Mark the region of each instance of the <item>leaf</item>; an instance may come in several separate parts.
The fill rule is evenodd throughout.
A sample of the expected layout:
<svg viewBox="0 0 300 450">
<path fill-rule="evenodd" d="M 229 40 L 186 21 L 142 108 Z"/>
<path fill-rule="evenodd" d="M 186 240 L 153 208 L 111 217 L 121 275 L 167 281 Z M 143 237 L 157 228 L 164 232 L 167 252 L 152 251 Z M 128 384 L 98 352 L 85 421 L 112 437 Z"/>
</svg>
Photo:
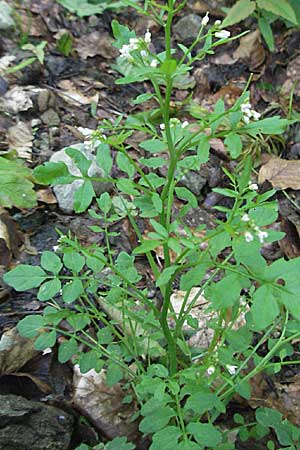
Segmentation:
<svg viewBox="0 0 300 450">
<path fill-rule="evenodd" d="M 295 24 L 297 24 L 297 18 L 293 9 L 290 5 L 287 0 L 257 0 L 257 4 L 259 8 L 263 9 L 283 18 Z"/>
<path fill-rule="evenodd" d="M 70 147 L 69 147 L 65 149 L 65 153 L 73 160 L 75 164 L 82 174 L 82 175 L 87 177 L 88 175 L 88 171 L 91 165 L 92 161 L 87 158 L 86 157 L 82 152 L 74 148 Z"/>
<path fill-rule="evenodd" d="M 161 287 L 165 285 L 169 282 L 171 278 L 174 274 L 179 266 L 178 265 L 174 265 L 164 269 L 160 274 L 156 282 L 156 286 L 159 287 Z"/>
<path fill-rule="evenodd" d="M 91 320 L 89 314 L 87 313 L 80 313 L 76 312 L 78 313 L 71 313 L 73 314 L 67 317 L 67 321 L 76 333 L 77 330 L 78 331 L 82 330 L 88 325 L 89 325 Z"/>
<path fill-rule="evenodd" d="M 73 338 L 63 342 L 59 345 L 58 358 L 59 362 L 63 364 L 64 363 L 65 363 L 73 356 L 78 352 L 78 345 L 75 339 Z"/>
<path fill-rule="evenodd" d="M 132 180 L 125 178 L 120 178 L 116 184 L 118 190 L 128 195 L 137 196 L 139 195 L 139 191 L 136 189 L 135 188 L 135 184 Z"/>
<path fill-rule="evenodd" d="M 59 273 L 63 265 L 59 257 L 53 252 L 48 251 L 44 251 L 42 254 L 41 261 L 41 266 L 46 270 L 56 275 Z"/>
<path fill-rule="evenodd" d="M 224 143 L 228 149 L 230 156 L 235 159 L 235 158 L 239 157 L 242 151 L 242 143 L 241 139 L 239 135 L 234 133 L 231 133 L 225 138 Z"/>
<path fill-rule="evenodd" d="M 126 173 L 127 173 L 128 177 L 131 178 L 133 177 L 135 172 L 135 168 L 134 167 L 126 156 L 126 155 L 120 152 L 118 152 L 116 160 L 116 162 L 120 170 Z"/>
<path fill-rule="evenodd" d="M 98 205 L 102 212 L 107 215 L 110 210 L 112 205 L 112 201 L 110 196 L 108 192 L 103 192 L 105 193 L 102 193 L 99 199 L 96 199 Z"/>
<path fill-rule="evenodd" d="M 187 200 L 193 208 L 197 208 L 198 207 L 198 203 L 197 199 L 193 193 L 188 189 L 184 187 L 178 187 L 176 188 L 175 189 L 176 195 L 181 199 Z"/>
<path fill-rule="evenodd" d="M 54 346 L 56 342 L 56 340 L 57 334 L 55 330 L 53 330 L 49 332 L 45 332 L 39 335 L 39 336 L 35 342 L 34 347 L 37 350 L 45 350 L 46 348 L 50 348 Z"/>
<path fill-rule="evenodd" d="M 139 146 L 145 150 L 151 153 L 159 153 L 167 150 L 167 144 L 162 141 L 158 139 L 150 139 L 152 140 L 147 140 L 140 143 Z"/>
<path fill-rule="evenodd" d="M 112 20 L 111 25 L 113 33 L 114 38 L 116 39 L 116 43 L 114 44 L 117 48 L 121 48 L 124 44 L 128 44 L 130 39 L 131 38 L 135 38 L 136 36 L 135 32 L 131 30 L 126 26 L 121 24 L 116 20 L 114 20 L 116 19 Z"/>
<path fill-rule="evenodd" d="M 247 125 L 242 126 L 244 127 L 239 128 L 239 132 L 240 131 L 250 134 L 251 136 L 255 136 L 261 133 L 264 134 L 271 134 L 275 135 L 282 134 L 285 130 L 287 126 L 294 122 L 287 119 L 281 119 L 280 116 L 275 116 L 268 118 L 251 122 Z"/>
<path fill-rule="evenodd" d="M 107 370 L 106 379 L 106 383 L 108 387 L 111 387 L 118 383 L 124 376 L 123 370 L 118 364 L 114 363 L 110 363 L 108 366 Z"/>
<path fill-rule="evenodd" d="M 220 412 L 225 412 L 225 407 L 220 400 L 215 394 L 208 392 L 198 392 L 200 393 L 193 394 L 189 397 L 184 407 L 184 410 L 187 411 L 191 410 L 197 414 L 201 415 L 211 410 L 215 409 Z"/>
<path fill-rule="evenodd" d="M 76 252 L 72 251 L 73 252 L 68 252 L 64 254 L 63 259 L 64 264 L 67 268 L 76 273 L 79 273 L 83 267 L 85 263 L 85 259 L 83 256 Z"/>
<path fill-rule="evenodd" d="M 11 286 L 17 291 L 23 291 L 31 289 L 37 287 L 44 281 L 48 278 L 48 276 L 43 269 L 38 266 L 34 266 L 26 265 L 21 264 L 11 271 L 4 274 L 3 278 L 6 283 Z"/>
<path fill-rule="evenodd" d="M 256 5 L 255 1 L 247 0 L 238 0 L 234 5 L 228 12 L 227 15 L 223 21 L 222 26 L 224 28 L 240 22 L 241 21 L 245 19 L 249 16 L 255 11 Z"/>
<path fill-rule="evenodd" d="M 42 316 L 38 315 L 32 315 L 26 317 L 20 321 L 18 322 L 17 327 L 18 332 L 24 337 L 30 339 L 36 337 L 39 333 L 40 329 L 42 329 L 44 325 L 44 320 Z"/>
<path fill-rule="evenodd" d="M 192 434 L 198 443 L 203 446 L 208 447 L 216 448 L 216 446 L 222 442 L 222 435 L 220 431 L 219 431 L 217 427 L 211 424 L 201 423 L 189 423 L 187 427 L 187 432 Z"/>
<path fill-rule="evenodd" d="M 171 417 L 173 417 L 176 415 L 173 409 L 168 406 L 164 406 L 159 409 L 148 415 L 141 421 L 139 425 L 139 429 L 142 433 L 146 434 L 150 433 L 154 433 L 164 428 L 168 423 Z"/>
<path fill-rule="evenodd" d="M 296 190 L 300 190 L 300 161 L 296 160 L 287 160 L 280 158 L 276 157 L 272 157 L 267 163 L 260 168 L 258 180 L 260 184 L 267 180 L 270 182 L 275 189 L 285 189 L 290 188 Z"/>
<path fill-rule="evenodd" d="M 64 285 L 64 286 L 62 290 L 62 296 L 63 300 L 67 303 L 71 303 L 73 302 L 82 294 L 83 290 L 83 286 L 81 280 L 77 279 L 75 279 Z"/>
<path fill-rule="evenodd" d="M 125 437 L 118 437 L 116 438 L 115 438 L 106 445 L 106 450 L 133 450 L 135 449 L 135 445 L 132 444 L 127 442 L 127 438 Z"/>
<path fill-rule="evenodd" d="M 275 49 L 275 44 L 273 32 L 269 22 L 267 20 L 264 16 L 260 16 L 258 20 L 258 23 L 260 31 L 270 51 L 273 52 Z"/>
<path fill-rule="evenodd" d="M 256 290 L 253 296 L 253 303 L 251 307 L 251 312 L 253 320 L 256 330 L 260 330 L 264 329 L 272 323 L 279 313 L 279 308 L 277 303 L 277 299 L 274 297 L 274 290 L 272 286 L 266 284 L 262 286 Z"/>
<path fill-rule="evenodd" d="M 191 269 L 186 273 L 181 276 L 180 281 L 180 290 L 186 291 L 190 289 L 195 286 L 199 286 L 201 282 L 202 281 L 207 269 L 209 266 L 209 264 L 205 263 L 197 265 L 198 266 L 192 269 Z"/>
<path fill-rule="evenodd" d="M 92 201 L 95 194 L 92 183 L 91 181 L 85 181 L 75 192 L 73 197 L 74 201 L 74 208 L 75 212 L 80 213 L 85 211 L 88 207 Z"/>
<path fill-rule="evenodd" d="M 144 240 L 142 244 L 137 247 L 133 250 L 132 254 L 137 255 L 135 254 L 140 254 L 147 253 L 153 250 L 162 244 L 162 241 L 156 240 Z"/>
<path fill-rule="evenodd" d="M 174 450 L 178 444 L 178 440 L 181 435 L 181 431 L 178 427 L 172 426 L 168 426 L 164 428 L 164 429 L 157 432 L 152 436 L 152 443 L 149 450 Z"/>
<path fill-rule="evenodd" d="M 154 97 L 154 94 L 148 93 L 144 93 L 146 94 L 141 94 L 136 97 L 132 102 L 135 105 L 143 103 L 149 100 Z"/>
<path fill-rule="evenodd" d="M 36 204 L 36 194 L 33 189 L 34 187 L 32 181 L 28 179 L 31 175 L 31 171 L 27 168 L 23 166 L 20 162 L 0 157 L 0 205 L 7 207 L 15 206 L 19 208 L 33 208 Z"/>
<path fill-rule="evenodd" d="M 112 168 L 113 162 L 111 155 L 109 146 L 105 143 L 101 143 L 98 147 L 96 155 L 96 160 L 98 165 L 104 172 L 106 176 L 109 176 Z"/>
<path fill-rule="evenodd" d="M 33 174 L 36 180 L 39 184 L 48 185 L 67 184 L 71 183 L 77 178 L 69 174 L 68 168 L 65 163 L 61 162 L 48 162 L 43 165 L 37 167 L 33 170 Z"/>
<path fill-rule="evenodd" d="M 54 279 L 46 282 L 41 285 L 38 292 L 37 298 L 41 301 L 46 301 L 51 299 L 54 297 L 60 292 L 61 288 L 61 283 L 59 279 L 56 278 Z"/>
</svg>

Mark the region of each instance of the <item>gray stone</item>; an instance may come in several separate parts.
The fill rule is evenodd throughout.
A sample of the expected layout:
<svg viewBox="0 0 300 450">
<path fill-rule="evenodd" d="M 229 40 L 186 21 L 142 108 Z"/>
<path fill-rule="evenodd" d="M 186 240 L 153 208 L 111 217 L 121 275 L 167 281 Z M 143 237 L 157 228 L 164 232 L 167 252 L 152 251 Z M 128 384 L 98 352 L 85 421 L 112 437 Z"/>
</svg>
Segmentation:
<svg viewBox="0 0 300 450">
<path fill-rule="evenodd" d="M 201 27 L 202 17 L 199 16 L 195 14 L 190 14 L 180 19 L 173 28 L 176 36 L 179 41 L 183 42 L 192 41 L 197 37 L 200 27 Z"/>
<path fill-rule="evenodd" d="M 30 401 L 20 396 L 12 395 L 0 395 L 0 450 L 67 450 L 70 444 L 74 419 L 71 415 L 56 407 L 46 405 L 38 402 Z"/>
<path fill-rule="evenodd" d="M 14 28 L 15 26 L 15 22 L 12 16 L 13 12 L 12 8 L 9 4 L 4 1 L 0 1 L 0 31 L 7 31 Z"/>
<path fill-rule="evenodd" d="M 92 152 L 92 144 L 86 143 L 80 143 L 76 144 L 73 144 L 54 153 L 49 162 L 64 162 L 67 166 L 71 175 L 80 176 L 81 174 L 73 161 L 65 152 L 66 149 L 71 147 L 78 150 L 92 162 L 88 172 L 88 176 L 99 177 L 106 177 L 103 171 L 96 163 L 96 157 Z M 74 207 L 73 196 L 76 190 L 82 185 L 83 181 L 81 180 L 76 180 L 72 183 L 67 185 L 58 185 L 53 188 L 55 194 L 60 208 L 63 212 L 70 213 L 73 211 Z M 107 182 L 94 182 L 93 184 L 96 195 L 99 195 L 112 189 L 112 184 Z"/>
<path fill-rule="evenodd" d="M 50 127 L 54 126 L 58 126 L 60 123 L 60 118 L 56 111 L 53 109 L 51 108 L 47 110 L 41 115 L 41 119 L 44 124 Z"/>
<path fill-rule="evenodd" d="M 187 188 L 191 191 L 197 196 L 200 196 L 203 188 L 206 185 L 207 181 L 207 177 L 203 176 L 204 175 L 200 173 L 195 171 L 191 171 L 187 173 L 180 179 L 180 180 L 179 184 Z"/>
</svg>

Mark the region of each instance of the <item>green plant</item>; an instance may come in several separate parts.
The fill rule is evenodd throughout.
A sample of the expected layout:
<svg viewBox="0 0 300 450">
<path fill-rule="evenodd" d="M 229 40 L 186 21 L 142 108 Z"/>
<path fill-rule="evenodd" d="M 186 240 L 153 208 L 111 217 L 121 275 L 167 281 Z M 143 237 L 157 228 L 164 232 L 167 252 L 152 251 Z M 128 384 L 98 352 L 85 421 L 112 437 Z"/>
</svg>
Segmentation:
<svg viewBox="0 0 300 450">
<path fill-rule="evenodd" d="M 96 14 L 101 14 L 107 9 L 118 9 L 125 6 L 128 4 L 137 2 L 137 0 L 133 0 L 126 2 L 123 0 L 116 0 L 112 2 L 108 0 L 58 0 L 56 1 L 69 11 L 76 14 L 80 17 L 90 16 Z"/>
<path fill-rule="evenodd" d="M 86 211 L 96 196 L 97 210 L 92 206 L 88 212 L 96 222 L 90 229 L 105 236 L 105 247 L 84 247 L 71 235 L 60 235 L 57 252 L 43 251 L 40 266 L 19 265 L 4 276 L 4 281 L 19 291 L 38 288 L 38 300 L 48 303 L 42 314 L 25 317 L 17 326 L 24 337 L 36 338 L 35 348 L 40 350 L 54 346 L 60 336 L 58 358 L 62 363 L 71 359 L 79 364 L 81 373 L 106 368 L 108 386 L 124 381 L 125 402 L 138 401 L 139 410 L 133 419 L 140 417 L 139 430 L 152 438 L 151 450 L 234 449 L 230 431 L 237 430 L 242 440 L 254 436 L 259 439 L 275 427 L 280 445 L 299 446 L 299 436 L 291 424 L 281 421 L 275 410 L 256 411 L 256 421 L 247 424 L 240 415 L 224 427 L 220 418 L 235 393 L 247 399 L 251 397 L 250 380 L 260 372 L 276 373 L 287 364 L 298 364 L 291 343 L 300 336 L 299 277 L 300 259 L 276 261 L 269 265 L 260 252 L 262 243 L 280 240 L 284 234 L 267 227 L 277 219 L 277 203 L 271 200 L 274 190 L 259 194 L 255 183 L 251 182 L 251 157 L 246 158 L 242 173 L 233 174 L 224 169 L 230 187 L 216 188 L 216 192 L 227 198 L 230 206 L 216 206 L 224 216 L 210 232 L 201 226 L 194 230 L 186 225 L 184 219 L 188 212 L 198 207 L 198 200 L 191 191 L 179 185 L 183 175 L 209 160 L 210 138 L 222 138 L 231 158 L 240 157 L 243 136 L 280 135 L 291 121 L 276 116 L 262 119 L 251 107 L 247 88 L 233 106 L 226 110 L 223 100 L 219 100 L 212 113 L 200 112 L 192 123 L 170 115 L 170 101 L 174 85 L 190 72 L 195 62 L 214 52 L 214 48 L 230 40 L 230 33 L 217 23 L 208 29 L 209 15 L 204 16 L 196 41 L 189 47 L 177 44 L 182 56 L 171 45 L 173 16 L 186 5 L 170 0 L 164 4 L 148 1 L 142 7 L 134 5 L 139 12 L 151 17 L 165 30 L 165 50 L 157 55 L 151 51 L 149 31 L 142 38 L 114 19 L 112 26 L 116 46 L 121 51 L 115 67 L 124 75 L 116 83 L 123 84 L 148 81 L 152 86 L 152 92 L 139 95 L 133 102 L 140 105 L 155 100 L 157 107 L 112 122 L 104 120 L 93 138 L 98 142 L 97 163 L 103 171 L 103 178 L 89 177 L 88 172 L 91 162 L 74 148 L 65 150 L 81 171 L 81 176 L 71 176 L 65 163 L 48 163 L 35 169 L 34 176 L 40 184 L 67 184 L 79 179 L 84 181 L 74 195 L 74 208 L 79 213 Z M 190 347 L 187 338 L 202 329 L 192 311 L 200 296 L 205 296 L 210 314 L 206 324 L 213 334 L 208 347 Z M 110 239 L 118 234 L 111 227 L 123 218 L 127 219 L 139 243 L 130 253 L 113 250 Z M 139 147 L 144 156 L 137 161 L 131 154 L 128 140 L 137 130 L 144 138 Z M 104 193 L 97 198 L 92 184 L 97 181 L 111 182 L 115 194 Z M 172 296 L 176 279 L 184 293 L 179 310 L 175 311 Z M 136 256 L 144 257 L 151 275 L 145 284 L 136 262 Z M 149 221 L 153 229 L 145 238 L 140 228 L 141 218 Z M 115 161 L 122 175 L 115 179 L 111 174 L 113 163 L 112 148 L 116 154 Z M 177 213 L 173 208 L 175 196 L 183 202 Z M 161 247 L 163 256 L 158 263 L 153 252 Z M 154 172 L 158 168 L 165 169 L 165 177 Z M 133 448 L 123 437 L 124 449 Z M 263 414 L 271 419 L 263 423 Z M 121 448 L 109 443 L 107 448 Z M 287 432 L 280 434 L 280 426 Z"/>
<path fill-rule="evenodd" d="M 224 19 L 223 26 L 227 27 L 237 23 L 245 19 L 251 15 L 257 19 L 259 28 L 264 39 L 270 51 L 274 51 L 275 48 L 273 32 L 271 26 L 271 24 L 279 18 L 285 22 L 289 26 L 300 26 L 300 13 L 298 0 L 238 0 L 228 12 L 226 18 Z"/>
</svg>

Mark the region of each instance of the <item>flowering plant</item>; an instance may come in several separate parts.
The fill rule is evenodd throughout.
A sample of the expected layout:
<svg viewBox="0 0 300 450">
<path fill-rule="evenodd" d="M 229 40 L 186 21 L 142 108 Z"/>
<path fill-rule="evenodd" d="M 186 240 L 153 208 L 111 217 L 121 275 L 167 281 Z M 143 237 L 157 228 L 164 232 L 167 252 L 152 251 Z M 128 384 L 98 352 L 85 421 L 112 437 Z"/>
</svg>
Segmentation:
<svg viewBox="0 0 300 450">
<path fill-rule="evenodd" d="M 171 111 L 170 101 L 174 87 L 192 68 L 195 62 L 214 52 L 215 47 L 233 39 L 218 21 L 208 28 L 209 16 L 205 14 L 196 40 L 188 47 L 178 44 L 181 55 L 171 46 L 172 17 L 186 5 L 170 0 L 163 5 L 148 0 L 143 7 L 132 4 L 139 12 L 153 18 L 165 30 L 165 50 L 157 54 L 152 46 L 149 30 L 143 38 L 114 20 L 112 28 L 120 54 L 116 66 L 122 76 L 116 83 L 150 82 L 153 90 L 134 99 L 135 105 L 155 101 L 156 108 L 111 121 L 103 121 L 94 136 L 97 141 L 97 163 L 103 172 L 103 177 L 89 177 L 90 162 L 75 149 L 66 150 L 81 172 L 81 176 L 70 175 L 64 163 L 49 163 L 35 169 L 34 174 L 40 184 L 67 184 L 79 179 L 84 181 L 76 193 L 75 210 L 80 213 L 87 209 L 98 224 L 91 227 L 92 231 L 103 234 L 105 246 L 84 247 L 70 235 L 60 237 L 57 251 L 42 253 L 41 266 L 20 265 L 5 275 L 5 281 L 18 290 L 38 288 L 38 300 L 49 302 L 42 315 L 28 316 L 18 326 L 21 335 L 36 339 L 35 348 L 42 350 L 55 345 L 59 336 L 59 360 L 64 363 L 70 359 L 78 365 L 81 372 L 106 370 L 108 386 L 126 380 L 125 389 L 130 390 L 126 401 L 138 400 L 139 432 L 151 437 L 150 449 L 192 450 L 197 449 L 229 450 L 235 448 L 231 431 L 237 430 L 245 441 L 250 434 L 261 439 L 274 425 L 272 421 L 263 424 L 263 416 L 268 414 L 268 408 L 258 408 L 255 416 L 260 426 L 249 425 L 241 415 L 235 415 L 235 424 L 229 421 L 223 428 L 219 420 L 235 393 L 248 400 L 251 396 L 250 379 L 263 370 L 274 373 L 287 363 L 287 345 L 300 336 L 298 295 L 300 260 L 285 261 L 281 259 L 269 265 L 261 253 L 261 245 L 282 239 L 283 234 L 270 227 L 277 217 L 277 203 L 271 200 L 276 191 L 259 193 L 257 185 L 251 179 L 251 158 L 246 158 L 242 172 L 234 174 L 223 168 L 228 180 L 227 187 L 215 188 L 215 192 L 226 198 L 226 204 L 214 207 L 220 215 L 213 229 L 206 230 L 204 226 L 192 227 L 187 224 L 187 214 L 198 209 L 198 198 L 180 182 L 190 170 L 196 170 L 209 159 L 210 139 L 222 138 L 232 159 L 241 156 L 244 136 L 281 133 L 290 122 L 279 117 L 263 118 L 250 106 L 247 88 L 234 105 L 226 109 L 223 100 L 219 100 L 212 112 L 197 114 L 195 118 L 177 117 Z M 111 226 L 126 218 L 137 243 L 131 250 L 117 252 L 111 244 L 117 233 Z M 140 157 L 138 161 L 131 153 L 130 138 L 136 132 L 143 137 L 139 144 Z M 97 198 L 93 182 L 109 182 L 114 189 L 113 194 L 106 192 Z M 143 261 L 151 275 L 144 279 L 136 258 Z M 300 438 L 293 428 L 287 443 L 292 446 Z M 206 304 L 203 318 L 195 313 L 201 302 Z M 141 221 L 151 224 L 151 231 L 145 235 Z M 120 174 L 117 178 L 111 174 L 114 160 Z M 181 200 L 181 208 L 175 208 L 174 196 Z M 95 196 L 98 210 L 90 206 Z M 204 324 L 208 338 L 202 339 Z"/>
</svg>

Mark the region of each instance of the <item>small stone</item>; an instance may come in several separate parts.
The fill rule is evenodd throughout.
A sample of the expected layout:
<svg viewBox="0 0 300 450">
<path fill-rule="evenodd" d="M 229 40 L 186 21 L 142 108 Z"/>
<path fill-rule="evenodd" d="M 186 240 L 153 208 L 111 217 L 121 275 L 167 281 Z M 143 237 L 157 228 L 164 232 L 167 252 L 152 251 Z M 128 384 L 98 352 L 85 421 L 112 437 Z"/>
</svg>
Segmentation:
<svg viewBox="0 0 300 450">
<path fill-rule="evenodd" d="M 56 111 L 54 109 L 50 108 L 41 115 L 41 119 L 43 123 L 49 127 L 58 126 L 60 123 L 60 118 Z"/>
<path fill-rule="evenodd" d="M 199 16 L 195 14 L 189 14 L 178 21 L 174 27 L 174 31 L 177 38 L 179 40 L 184 42 L 189 41 L 193 41 L 197 36 L 200 28 L 202 24 L 202 17 Z"/>
<path fill-rule="evenodd" d="M 12 8 L 9 4 L 4 1 L 0 1 L 0 31 L 7 31 L 13 29 L 15 26 L 15 22 L 12 16 L 13 12 Z"/>
<path fill-rule="evenodd" d="M 74 148 L 80 151 L 87 158 L 92 161 L 91 165 L 88 172 L 88 176 L 99 177 L 106 177 L 103 171 L 96 163 L 96 158 L 92 151 L 93 151 L 92 144 L 88 144 L 76 143 L 78 144 L 73 144 L 58 151 L 50 158 L 50 162 L 64 162 L 67 166 L 71 174 L 77 176 L 82 175 L 72 159 L 66 154 L 65 150 L 68 148 Z M 52 187 L 56 197 L 60 208 L 63 212 L 70 213 L 73 211 L 74 207 L 73 196 L 76 190 L 82 185 L 83 181 L 81 180 L 76 180 L 72 183 L 67 185 L 59 185 Z M 93 186 L 96 194 L 99 195 L 112 189 L 112 184 L 107 182 L 93 182 Z"/>
<path fill-rule="evenodd" d="M 28 400 L 20 396 L 14 395 L 0 395 L 0 450 L 18 450 L 22 449 L 39 450 L 43 449 L 52 450 L 68 450 L 70 445 L 74 419 L 71 415 L 56 407 L 50 406 L 37 402 Z"/>
</svg>

